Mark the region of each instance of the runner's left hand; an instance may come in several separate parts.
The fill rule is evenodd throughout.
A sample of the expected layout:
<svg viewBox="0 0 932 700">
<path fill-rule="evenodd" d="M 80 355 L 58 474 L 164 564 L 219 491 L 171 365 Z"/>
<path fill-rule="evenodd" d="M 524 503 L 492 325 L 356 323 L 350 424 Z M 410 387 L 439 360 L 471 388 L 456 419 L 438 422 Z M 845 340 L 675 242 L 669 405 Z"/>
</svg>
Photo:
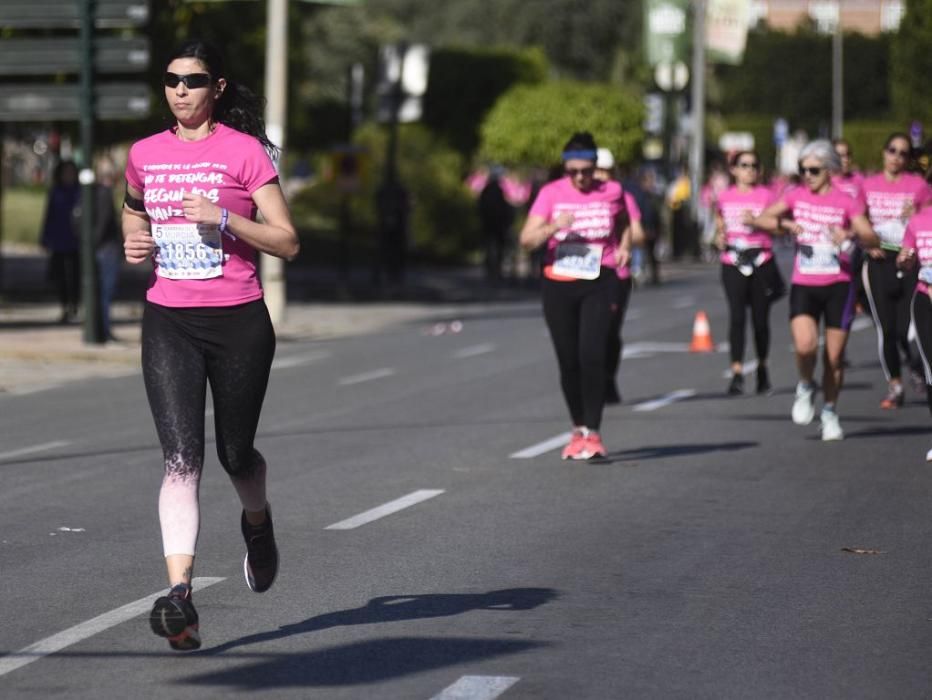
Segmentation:
<svg viewBox="0 0 932 700">
<path fill-rule="evenodd" d="M 206 197 L 191 192 L 185 191 L 183 195 L 182 205 L 185 218 L 189 221 L 197 223 L 214 224 L 219 224 L 221 220 L 221 208 L 213 203 Z"/>
<path fill-rule="evenodd" d="M 630 260 L 631 254 L 630 248 L 626 246 L 619 246 L 616 251 L 615 256 L 616 264 L 616 268 L 624 267 Z"/>
</svg>

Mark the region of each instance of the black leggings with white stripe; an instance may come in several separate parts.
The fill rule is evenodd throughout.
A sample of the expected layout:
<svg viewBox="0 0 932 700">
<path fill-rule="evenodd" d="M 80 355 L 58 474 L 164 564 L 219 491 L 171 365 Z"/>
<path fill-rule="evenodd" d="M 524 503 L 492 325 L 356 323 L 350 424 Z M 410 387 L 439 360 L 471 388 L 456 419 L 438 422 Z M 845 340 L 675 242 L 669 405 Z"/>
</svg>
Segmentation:
<svg viewBox="0 0 932 700">
<path fill-rule="evenodd" d="M 927 293 L 922 293 L 917 290 L 914 295 L 911 308 L 911 315 L 916 331 L 919 350 L 923 367 L 926 386 L 926 392 L 930 413 L 932 413 L 932 368 L 929 363 L 932 359 L 932 301 Z"/>
<path fill-rule="evenodd" d="M 908 337 L 910 314 L 910 304 L 917 281 L 917 271 L 900 271 L 896 265 L 896 251 L 884 251 L 885 257 L 877 260 L 866 255 L 862 270 L 862 281 L 878 336 L 878 352 L 884 372 L 888 380 L 901 378 L 901 352 L 913 368 L 918 368 L 918 361 L 911 349 Z"/>
</svg>

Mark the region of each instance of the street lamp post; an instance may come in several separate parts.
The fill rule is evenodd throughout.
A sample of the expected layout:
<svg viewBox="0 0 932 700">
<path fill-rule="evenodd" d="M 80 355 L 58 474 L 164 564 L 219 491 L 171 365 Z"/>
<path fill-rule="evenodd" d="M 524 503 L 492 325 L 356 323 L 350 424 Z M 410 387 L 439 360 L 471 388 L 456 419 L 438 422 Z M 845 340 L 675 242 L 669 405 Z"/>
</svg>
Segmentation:
<svg viewBox="0 0 932 700">
<path fill-rule="evenodd" d="M 704 171 L 705 139 L 705 71 L 706 66 L 705 37 L 706 0 L 693 0 L 692 81 L 691 90 L 692 112 L 691 126 L 693 133 L 690 162 L 691 168 L 690 182 L 691 186 L 691 209 L 694 220 L 698 220 L 700 191 Z"/>
</svg>

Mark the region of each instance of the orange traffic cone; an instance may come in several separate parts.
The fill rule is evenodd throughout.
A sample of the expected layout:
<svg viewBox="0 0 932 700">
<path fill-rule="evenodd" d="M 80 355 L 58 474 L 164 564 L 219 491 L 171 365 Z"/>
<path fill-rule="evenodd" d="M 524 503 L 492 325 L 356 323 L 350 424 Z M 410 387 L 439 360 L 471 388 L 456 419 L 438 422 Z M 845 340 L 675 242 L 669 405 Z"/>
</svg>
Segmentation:
<svg viewBox="0 0 932 700">
<path fill-rule="evenodd" d="M 689 348 L 690 352 L 711 352 L 715 350 L 708 318 L 705 312 L 701 310 L 697 312 L 694 322 L 692 340 Z"/>
</svg>

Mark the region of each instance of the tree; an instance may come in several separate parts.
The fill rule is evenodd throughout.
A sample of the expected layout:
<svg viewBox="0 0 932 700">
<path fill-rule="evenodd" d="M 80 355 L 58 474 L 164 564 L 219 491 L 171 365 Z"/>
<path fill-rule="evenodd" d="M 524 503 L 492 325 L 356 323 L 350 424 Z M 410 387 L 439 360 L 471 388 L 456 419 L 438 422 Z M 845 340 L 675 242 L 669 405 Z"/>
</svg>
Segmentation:
<svg viewBox="0 0 932 700">
<path fill-rule="evenodd" d="M 591 131 L 598 144 L 612 150 L 617 161 L 622 163 L 633 159 L 643 136 L 642 128 L 643 108 L 640 98 L 610 84 L 555 81 L 547 84 L 515 87 L 500 98 L 482 125 L 480 154 L 485 160 L 513 165 L 547 166 L 558 159 L 563 145 L 575 131 Z"/>
<path fill-rule="evenodd" d="M 896 113 L 903 119 L 924 121 L 927 125 L 932 123 L 932 106 L 928 99 L 929 76 L 932 75 L 932 53 L 929 49 L 932 44 L 932 0 L 907 0 L 905 13 L 892 47 L 891 58 L 891 83 L 893 100 Z"/>
</svg>

